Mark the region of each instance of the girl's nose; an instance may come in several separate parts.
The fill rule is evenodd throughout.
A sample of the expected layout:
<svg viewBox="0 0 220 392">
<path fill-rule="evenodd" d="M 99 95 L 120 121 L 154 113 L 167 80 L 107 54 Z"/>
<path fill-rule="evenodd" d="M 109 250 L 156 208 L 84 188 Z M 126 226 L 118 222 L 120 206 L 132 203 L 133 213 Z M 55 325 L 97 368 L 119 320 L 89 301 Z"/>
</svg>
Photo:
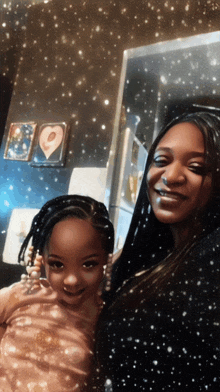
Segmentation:
<svg viewBox="0 0 220 392">
<path fill-rule="evenodd" d="M 172 163 L 166 169 L 161 178 L 162 178 L 162 180 L 165 185 L 173 185 L 177 184 L 178 185 L 182 185 L 185 181 L 186 179 L 183 168 L 181 167 L 183 166 L 178 163 Z"/>
<path fill-rule="evenodd" d="M 76 275 L 78 274 L 74 274 L 72 273 L 67 275 L 66 275 L 64 280 L 64 284 L 68 286 L 72 286 L 78 284 L 80 280 L 79 281 L 79 276 Z"/>
</svg>

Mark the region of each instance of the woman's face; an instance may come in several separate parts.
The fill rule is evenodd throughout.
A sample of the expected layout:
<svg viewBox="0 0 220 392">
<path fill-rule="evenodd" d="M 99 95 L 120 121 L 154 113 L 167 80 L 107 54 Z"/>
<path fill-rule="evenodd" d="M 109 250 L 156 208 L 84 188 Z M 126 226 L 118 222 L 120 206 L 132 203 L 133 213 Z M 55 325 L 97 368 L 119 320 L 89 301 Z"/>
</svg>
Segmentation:
<svg viewBox="0 0 220 392">
<path fill-rule="evenodd" d="M 204 139 L 202 133 L 196 126 L 190 123 L 181 123 L 174 126 L 166 133 L 157 146 L 154 155 L 150 168 L 147 175 L 147 184 L 150 203 L 157 219 L 161 222 L 169 224 L 174 224 L 186 221 L 190 218 L 197 208 L 203 209 L 209 200 L 212 186 L 212 180 L 211 173 L 206 172 Z"/>
</svg>

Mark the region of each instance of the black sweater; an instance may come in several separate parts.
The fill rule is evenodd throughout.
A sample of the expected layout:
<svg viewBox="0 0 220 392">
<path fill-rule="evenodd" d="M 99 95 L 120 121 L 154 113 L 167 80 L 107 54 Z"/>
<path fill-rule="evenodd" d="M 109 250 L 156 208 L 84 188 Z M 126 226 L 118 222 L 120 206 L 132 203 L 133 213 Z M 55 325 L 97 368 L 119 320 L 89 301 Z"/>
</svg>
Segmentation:
<svg viewBox="0 0 220 392">
<path fill-rule="evenodd" d="M 113 392 L 153 391 L 158 392 L 165 391 L 182 392 L 203 391 L 216 392 L 220 391 L 220 228 L 217 228 L 197 242 L 171 277 L 165 280 L 162 289 L 157 289 L 149 295 L 150 289 L 147 278 L 150 275 L 148 271 L 131 278 L 117 291 L 110 306 L 104 310 L 100 318 L 96 340 L 96 359 L 92 390 L 103 392 L 106 379 L 111 379 Z"/>
</svg>

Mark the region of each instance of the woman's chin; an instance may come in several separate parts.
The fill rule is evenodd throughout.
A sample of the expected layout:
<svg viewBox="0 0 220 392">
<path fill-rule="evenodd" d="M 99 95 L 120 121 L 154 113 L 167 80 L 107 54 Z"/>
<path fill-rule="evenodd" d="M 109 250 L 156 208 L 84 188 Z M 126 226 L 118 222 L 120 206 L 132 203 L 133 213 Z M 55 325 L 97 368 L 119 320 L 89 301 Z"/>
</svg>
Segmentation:
<svg viewBox="0 0 220 392">
<path fill-rule="evenodd" d="M 180 215 L 175 213 L 175 212 L 167 210 L 163 210 L 155 213 L 155 215 L 159 222 L 170 225 L 181 223 L 184 220 L 183 217 L 179 216 Z"/>
</svg>

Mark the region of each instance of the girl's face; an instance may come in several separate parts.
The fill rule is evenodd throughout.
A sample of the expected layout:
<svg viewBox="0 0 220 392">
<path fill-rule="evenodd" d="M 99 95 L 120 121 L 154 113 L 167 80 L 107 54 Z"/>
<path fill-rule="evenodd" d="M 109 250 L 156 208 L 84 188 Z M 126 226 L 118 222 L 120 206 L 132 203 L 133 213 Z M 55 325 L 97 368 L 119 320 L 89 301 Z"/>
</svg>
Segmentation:
<svg viewBox="0 0 220 392">
<path fill-rule="evenodd" d="M 103 267 L 107 261 L 107 255 L 102 246 L 100 235 L 88 221 L 77 219 L 79 218 L 70 218 L 56 224 L 53 229 L 49 242 L 43 254 L 43 260 L 47 277 L 53 290 L 57 292 L 57 297 L 59 302 L 66 306 L 74 307 L 78 307 L 88 298 L 97 293 L 101 281 L 103 277 Z"/>
<path fill-rule="evenodd" d="M 209 200 L 211 192 L 212 182 L 211 173 L 206 173 L 204 138 L 199 129 L 194 125 L 190 123 L 181 123 L 174 126 L 166 133 L 157 146 L 154 155 L 153 160 L 147 175 L 147 184 L 150 203 L 157 219 L 161 222 L 169 224 L 173 224 L 187 221 L 198 208 L 203 209 Z"/>
</svg>

